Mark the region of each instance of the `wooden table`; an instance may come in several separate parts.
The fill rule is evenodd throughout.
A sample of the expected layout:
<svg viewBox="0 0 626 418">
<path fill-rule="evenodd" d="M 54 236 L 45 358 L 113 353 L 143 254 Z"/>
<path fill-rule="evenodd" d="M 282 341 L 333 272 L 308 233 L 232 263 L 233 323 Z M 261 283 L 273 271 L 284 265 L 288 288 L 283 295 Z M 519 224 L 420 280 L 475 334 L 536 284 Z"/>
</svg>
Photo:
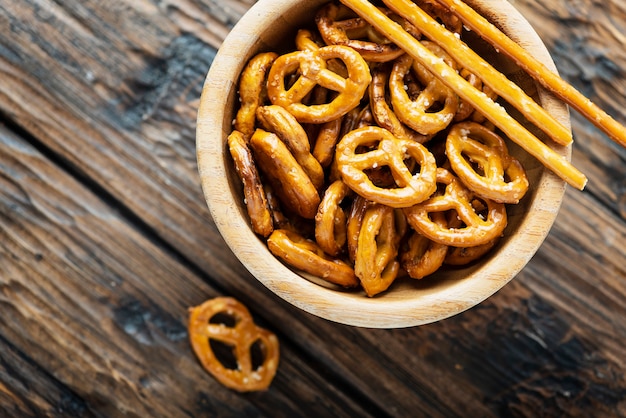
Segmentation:
<svg viewBox="0 0 626 418">
<path fill-rule="evenodd" d="M 195 154 L 195 117 L 203 81 L 218 46 L 253 0 L 112 0 L 0 0 L 0 308 L 0 417 L 334 416 L 356 417 L 626 416 L 626 150 L 614 144 L 577 114 L 571 114 L 576 142 L 572 160 L 590 179 L 585 192 L 569 189 L 551 234 L 528 266 L 505 288 L 476 308 L 439 323 L 407 329 L 371 330 L 338 325 L 306 314 L 278 299 L 250 276 L 221 240 L 211 220 L 201 192 Z M 543 37 L 562 75 L 622 123 L 626 123 L 626 3 L 622 0 L 513 0 Z M 232 295 L 249 306 L 257 322 L 277 333 L 281 343 L 281 364 L 271 388 L 267 392 L 240 394 L 224 388 L 201 368 L 189 346 L 186 327 L 187 309 L 217 295 Z"/>
</svg>

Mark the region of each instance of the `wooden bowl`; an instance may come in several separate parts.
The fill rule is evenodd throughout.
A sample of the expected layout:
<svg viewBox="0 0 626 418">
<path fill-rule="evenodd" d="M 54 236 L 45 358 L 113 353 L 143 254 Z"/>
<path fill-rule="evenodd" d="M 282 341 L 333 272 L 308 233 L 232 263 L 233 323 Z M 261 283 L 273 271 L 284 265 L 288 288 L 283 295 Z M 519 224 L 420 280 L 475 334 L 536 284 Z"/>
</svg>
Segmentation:
<svg viewBox="0 0 626 418">
<path fill-rule="evenodd" d="M 478 304 L 502 288 L 522 269 L 536 252 L 547 235 L 557 215 L 565 190 L 564 182 L 516 146 L 510 143 L 510 150 L 525 166 L 532 187 L 519 204 L 508 208 L 509 222 L 502 240 L 486 258 L 468 267 L 455 269 L 444 269 L 422 280 L 402 279 L 395 282 L 389 290 L 373 298 L 366 297 L 364 292 L 339 289 L 293 271 L 272 255 L 264 242 L 251 230 L 243 201 L 240 182 L 235 173 L 226 145 L 227 136 L 231 132 L 237 98 L 237 79 L 244 65 L 255 54 L 262 51 L 285 52 L 292 49 L 296 28 L 311 25 L 315 11 L 328 0 L 259 0 L 235 26 L 221 47 L 208 73 L 201 98 L 197 122 L 197 156 L 204 195 L 215 223 L 227 244 L 252 275 L 278 296 L 307 312 L 338 323 L 371 328 L 399 328 L 431 323 L 457 314 Z M 528 22 L 505 0 L 465 0 L 550 68 L 556 71 L 548 51 Z M 490 55 L 489 60 L 540 102 L 556 119 L 569 128 L 569 115 L 567 107 L 541 88 L 516 66 L 477 39 L 469 45 Z M 570 159 L 570 147 L 554 147 L 562 155 Z M 539 138 L 546 139 L 535 129 L 531 129 Z"/>
</svg>

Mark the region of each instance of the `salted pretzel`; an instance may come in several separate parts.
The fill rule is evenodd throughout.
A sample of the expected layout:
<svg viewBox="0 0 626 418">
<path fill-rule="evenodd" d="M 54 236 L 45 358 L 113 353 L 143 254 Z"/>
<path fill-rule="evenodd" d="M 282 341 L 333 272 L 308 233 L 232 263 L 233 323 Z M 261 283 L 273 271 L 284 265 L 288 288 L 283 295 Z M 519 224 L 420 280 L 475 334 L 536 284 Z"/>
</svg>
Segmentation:
<svg viewBox="0 0 626 418">
<path fill-rule="evenodd" d="M 367 64 L 360 54 L 350 47 L 339 45 L 330 45 L 315 50 L 309 49 L 296 51 L 279 56 L 274 62 L 269 72 L 268 79 L 268 97 L 273 104 L 282 106 L 295 116 L 300 123 L 324 123 L 342 116 L 358 105 L 371 80 L 369 69 Z M 308 105 L 302 103 L 302 100 L 317 84 L 335 93 L 329 103 Z M 339 60 L 345 65 L 347 72 L 347 78 L 331 70 L 326 63 L 330 60 Z M 288 87 L 285 82 L 286 77 L 297 73 L 296 81 Z"/>
<path fill-rule="evenodd" d="M 529 184 L 525 171 L 521 163 L 508 153 L 508 149 L 503 138 L 493 131 L 475 122 L 463 122 L 455 125 L 450 129 L 446 141 L 446 154 L 453 170 L 466 186 L 483 198 L 505 203 L 518 203 L 528 190 Z"/>
<path fill-rule="evenodd" d="M 247 138 L 251 136 L 255 129 L 256 115 L 257 108 L 262 105 L 267 98 L 266 81 L 267 74 L 271 66 L 279 54 L 272 52 L 264 52 L 256 55 L 248 61 L 241 74 L 239 81 L 239 88 L 240 106 L 235 116 L 234 128 L 239 131 Z"/>
<path fill-rule="evenodd" d="M 430 136 L 419 134 L 402 123 L 390 106 L 388 102 L 387 86 L 391 69 L 391 65 L 379 65 L 372 68 L 372 81 L 369 87 L 369 100 L 372 113 L 378 125 L 390 131 L 397 137 L 410 139 L 422 143 L 427 142 Z"/>
<path fill-rule="evenodd" d="M 222 384 L 231 389 L 242 392 L 258 391 L 267 389 L 275 376 L 279 361 L 279 342 L 275 334 L 255 324 L 249 310 L 241 303 L 232 297 L 217 297 L 209 300 L 198 306 L 190 308 L 188 323 L 189 336 L 192 348 L 203 367 Z M 237 364 L 235 368 L 226 367 L 220 360 L 214 351 L 211 341 L 217 341 L 232 347 L 234 356 Z M 263 356 L 262 362 L 255 367 L 251 350 L 256 346 L 261 349 Z M 219 322 L 215 319 L 221 315 L 225 315 L 234 321 L 234 325 Z"/>
<path fill-rule="evenodd" d="M 491 200 L 483 199 L 487 209 L 477 211 L 477 207 L 473 202 L 476 197 L 475 193 L 465 187 L 461 181 L 449 171 L 440 167 L 437 170 L 437 183 L 443 185 L 444 193 L 437 193 L 425 201 L 404 210 L 408 222 L 413 228 L 433 241 L 450 246 L 461 247 L 468 247 L 484 244 L 501 236 L 507 224 L 507 215 L 505 205 Z M 439 225 L 432 220 L 432 213 L 454 211 L 463 223 L 463 227 L 452 227 Z"/>
<path fill-rule="evenodd" d="M 325 168 L 329 166 L 334 156 L 335 146 L 339 140 L 342 126 L 343 118 L 338 118 L 325 123 L 319 126 L 319 130 L 317 132 L 315 143 L 312 152 L 313 156 L 317 159 L 322 167 Z"/>
<path fill-rule="evenodd" d="M 358 245 L 358 240 L 364 215 L 367 208 L 375 203 L 368 200 L 358 195 L 356 195 L 353 200 L 348 213 L 346 224 L 346 234 L 348 255 L 351 262 L 354 263 L 356 257 L 356 253 Z"/>
<path fill-rule="evenodd" d="M 290 266 L 343 287 L 354 287 L 358 285 L 358 280 L 352 267 L 341 259 L 332 257 L 325 253 L 315 241 L 306 238 L 297 232 L 288 230 L 276 229 L 267 240 L 267 244 L 270 252 Z"/>
<path fill-rule="evenodd" d="M 452 121 L 458 109 L 459 102 L 456 94 L 418 62 L 406 54 L 394 61 L 394 65 L 389 78 L 389 87 L 392 106 L 399 119 L 414 130 L 424 135 L 434 134 L 446 128 Z M 415 98 L 409 97 L 405 86 L 404 77 L 412 70 L 423 88 Z M 421 43 L 451 66 L 451 71 L 455 71 L 456 65 L 446 52 L 428 40 Z"/>
<path fill-rule="evenodd" d="M 417 279 L 421 279 L 435 272 L 441 268 L 448 253 L 448 246 L 431 240 L 417 231 L 411 230 L 411 231 L 400 253 L 400 261 L 403 268 L 411 278 Z M 433 213 L 433 222 L 443 226 L 447 225 L 446 215 L 441 212 Z"/>
<path fill-rule="evenodd" d="M 228 145 L 230 154 L 233 160 L 235 170 L 243 185 L 243 190 L 246 207 L 254 232 L 266 238 L 273 231 L 273 225 L 272 216 L 266 196 L 264 188 L 251 151 L 244 136 L 240 131 L 234 130 L 228 137 Z"/>
<path fill-rule="evenodd" d="M 397 259 L 400 238 L 396 230 L 394 209 L 388 206 L 377 204 L 368 207 L 364 213 L 358 239 L 354 270 L 367 296 L 372 297 L 388 289 L 398 275 L 400 264 Z"/>
<path fill-rule="evenodd" d="M 368 23 L 354 14 L 348 7 L 330 2 L 318 10 L 315 18 L 315 22 L 320 33 L 327 45 L 343 45 L 351 47 L 361 54 L 366 61 L 377 62 L 383 62 L 392 60 L 403 54 L 402 49 L 390 42 L 379 33 Z M 385 14 L 392 14 L 388 9 L 380 8 Z"/>
<path fill-rule="evenodd" d="M 309 139 L 306 132 L 294 116 L 290 114 L 287 110 L 279 106 L 273 105 L 268 106 L 260 106 L 257 110 L 257 120 L 263 129 L 269 132 L 275 133 L 285 144 L 298 163 L 307 174 L 316 188 L 320 189 L 324 182 L 324 174 L 323 169 L 319 162 L 311 153 Z"/>
<path fill-rule="evenodd" d="M 423 145 L 413 141 L 395 137 L 388 130 L 375 126 L 367 126 L 352 131 L 343 137 L 337 145 L 336 152 L 337 167 L 345 183 L 354 191 L 369 200 L 396 208 L 411 206 L 424 200 L 436 190 L 436 163 L 434 157 Z M 368 176 L 367 171 L 378 167 L 387 166 L 397 185 L 393 188 L 383 188 L 376 186 Z M 417 173 L 413 173 L 408 169 L 405 161 L 408 157 L 414 159 L 418 163 L 420 169 Z M 361 148 L 368 148 L 364 152 L 360 152 Z"/>
<path fill-rule="evenodd" d="M 269 181 L 284 207 L 304 218 L 314 219 L 320 201 L 320 197 L 316 187 L 284 143 L 277 135 L 257 128 L 250 139 L 250 145 L 260 170 Z"/>
<path fill-rule="evenodd" d="M 337 256 L 344 250 L 346 243 L 346 228 L 347 216 L 341 205 L 344 200 L 350 194 L 350 190 L 341 180 L 337 180 L 326 189 L 315 218 L 315 239 L 319 246 L 328 254 L 332 256 Z"/>
</svg>

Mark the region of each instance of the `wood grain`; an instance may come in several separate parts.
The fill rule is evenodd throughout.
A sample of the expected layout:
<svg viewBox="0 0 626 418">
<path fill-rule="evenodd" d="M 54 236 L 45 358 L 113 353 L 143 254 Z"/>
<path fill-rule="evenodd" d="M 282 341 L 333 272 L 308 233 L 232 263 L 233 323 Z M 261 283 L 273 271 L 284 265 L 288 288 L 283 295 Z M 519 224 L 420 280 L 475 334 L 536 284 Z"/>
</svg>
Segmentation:
<svg viewBox="0 0 626 418">
<path fill-rule="evenodd" d="M 195 118 L 201 86 L 216 49 L 251 1 L 139 1 L 0 0 L 0 118 L 0 305 L 0 416 L 64 417 L 139 416 L 417 416 L 447 417 L 546 416 L 626 416 L 625 312 L 626 288 L 626 154 L 574 113 L 574 162 L 591 179 L 585 192 L 568 191 L 556 224 L 537 255 L 514 281 L 480 306 L 437 324 L 394 331 L 353 328 L 334 324 L 301 312 L 273 296 L 247 273 L 219 238 L 202 197 L 195 158 Z M 626 123 L 625 5 L 620 2 L 514 0 L 514 4 L 531 21 L 548 46 L 563 76 L 621 121 Z M 240 395 L 223 389 L 200 368 L 186 342 L 186 308 L 216 294 L 234 295 L 250 307 L 256 320 L 279 334 L 283 356 L 275 382 L 267 393 Z"/>
</svg>

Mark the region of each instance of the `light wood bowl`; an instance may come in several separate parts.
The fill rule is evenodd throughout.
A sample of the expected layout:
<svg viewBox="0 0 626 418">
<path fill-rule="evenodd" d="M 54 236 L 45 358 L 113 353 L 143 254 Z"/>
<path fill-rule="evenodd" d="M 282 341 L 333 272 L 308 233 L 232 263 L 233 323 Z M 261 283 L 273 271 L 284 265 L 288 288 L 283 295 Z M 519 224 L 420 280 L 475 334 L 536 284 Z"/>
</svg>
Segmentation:
<svg viewBox="0 0 626 418">
<path fill-rule="evenodd" d="M 324 284 L 293 271 L 272 255 L 264 242 L 251 230 L 243 201 L 240 183 L 234 171 L 226 145 L 227 136 L 231 132 L 237 98 L 237 79 L 244 65 L 254 54 L 263 51 L 285 52 L 292 49 L 296 28 L 311 25 L 315 11 L 328 0 L 259 0 L 234 27 L 218 52 L 206 78 L 197 119 L 197 155 L 203 191 L 214 222 L 231 250 L 252 275 L 278 296 L 307 312 L 334 322 L 367 328 L 397 328 L 421 325 L 444 319 L 473 307 L 495 293 L 515 277 L 537 251 L 547 235 L 557 215 L 565 190 L 565 183 L 516 146 L 510 144 L 510 152 L 524 163 L 532 187 L 519 205 L 508 207 L 509 223 L 501 241 L 488 257 L 473 265 L 464 268 L 443 270 L 423 280 L 402 279 L 396 281 L 389 290 L 370 299 L 361 291 L 348 291 Z M 551 69 L 556 70 L 547 49 L 528 22 L 505 0 L 465 0 Z M 515 65 L 493 51 L 488 59 L 518 83 L 559 121 L 570 128 L 568 108 L 541 88 Z M 478 38 L 471 46 L 477 50 L 490 50 Z M 570 158 L 570 147 L 555 147 L 561 155 Z M 531 129 L 539 138 L 545 138 L 535 129 Z"/>
</svg>

